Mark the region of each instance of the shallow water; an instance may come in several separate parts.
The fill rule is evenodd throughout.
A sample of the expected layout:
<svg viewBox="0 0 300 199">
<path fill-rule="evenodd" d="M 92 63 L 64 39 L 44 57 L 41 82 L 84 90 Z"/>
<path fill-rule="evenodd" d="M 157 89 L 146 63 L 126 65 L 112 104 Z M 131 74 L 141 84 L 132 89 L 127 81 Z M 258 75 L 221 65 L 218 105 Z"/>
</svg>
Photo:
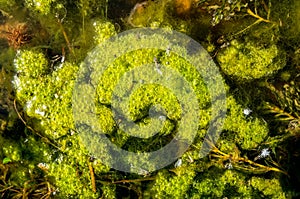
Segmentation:
<svg viewBox="0 0 300 199">
<path fill-rule="evenodd" d="M 299 22 L 298 3 L 286 0 L 281 2 L 181 0 L 140 1 L 132 0 L 122 1 L 90 0 L 66 1 L 54 0 L 50 3 L 46 1 L 10 1 L 0 3 L 0 198 L 228 198 L 297 198 L 300 194 L 299 152 L 300 120 L 300 77 Z M 167 147 L 169 143 L 173 144 L 166 153 L 151 153 Z M 171 30 L 178 32 L 179 37 L 170 34 Z M 199 100 L 193 104 L 194 97 Z"/>
</svg>

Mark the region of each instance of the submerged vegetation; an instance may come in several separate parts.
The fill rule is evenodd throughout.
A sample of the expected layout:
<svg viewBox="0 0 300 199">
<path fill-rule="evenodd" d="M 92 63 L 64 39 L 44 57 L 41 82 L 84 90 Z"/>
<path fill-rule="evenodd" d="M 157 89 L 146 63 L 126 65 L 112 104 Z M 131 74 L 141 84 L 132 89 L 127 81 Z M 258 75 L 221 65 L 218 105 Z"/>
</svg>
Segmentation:
<svg viewBox="0 0 300 199">
<path fill-rule="evenodd" d="M 296 0 L 227 0 L 150 0 L 142 2 L 134 0 L 99 1 L 91 0 L 68 1 L 64 0 L 0 0 L 0 182 L 0 198 L 203 198 L 291 198 L 300 196 L 299 148 L 300 126 L 300 3 Z M 189 62 L 168 50 L 145 49 L 129 52 L 115 59 L 99 81 L 95 96 L 96 110 L 102 128 L 109 139 L 120 148 L 133 152 L 154 151 L 169 143 L 176 133 L 181 114 L 181 110 L 175 95 L 161 86 L 153 84 L 146 85 L 132 93 L 128 112 L 132 120 L 142 127 L 150 123 L 148 109 L 153 104 L 160 104 L 166 111 L 163 128 L 154 137 L 147 139 L 139 139 L 128 135 L 118 127 L 119 123 L 112 118 L 112 91 L 124 73 L 140 65 L 149 63 L 164 64 L 180 73 L 192 86 L 199 101 L 199 127 L 193 143 L 177 161 L 165 168 L 152 172 L 141 169 L 138 174 L 121 172 L 110 168 L 89 152 L 75 127 L 72 110 L 72 95 L 79 68 L 92 49 L 118 33 L 137 27 L 144 27 L 172 29 L 186 34 L 200 43 L 211 55 L 223 76 L 226 89 L 227 112 L 222 132 L 216 144 L 210 143 L 212 150 L 206 157 L 199 157 L 199 152 L 211 119 L 211 109 L 210 98 L 207 88 L 201 77 Z M 157 67 L 158 74 L 164 74 Z M 109 52 L 115 49 L 105 49 Z"/>
</svg>

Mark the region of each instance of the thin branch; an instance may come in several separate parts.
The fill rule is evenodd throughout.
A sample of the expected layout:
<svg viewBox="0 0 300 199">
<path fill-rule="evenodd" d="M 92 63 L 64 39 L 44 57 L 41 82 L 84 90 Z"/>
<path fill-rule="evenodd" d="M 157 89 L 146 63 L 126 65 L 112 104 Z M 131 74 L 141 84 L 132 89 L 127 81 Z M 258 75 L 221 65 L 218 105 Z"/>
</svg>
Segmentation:
<svg viewBox="0 0 300 199">
<path fill-rule="evenodd" d="M 248 14 L 256 18 L 261 21 L 268 23 L 271 23 L 271 21 L 267 19 L 265 19 L 256 14 L 251 11 L 252 10 L 248 8 L 247 11 Z"/>
<path fill-rule="evenodd" d="M 113 184 L 126 183 L 135 182 L 150 181 L 155 180 L 155 177 L 149 177 L 147 178 L 135 179 L 121 180 L 113 182 L 112 181 Z"/>
<path fill-rule="evenodd" d="M 234 36 L 238 35 L 244 32 L 249 29 L 253 26 L 261 22 L 261 20 L 257 19 L 259 20 L 257 20 L 253 23 L 242 30 L 241 30 L 233 35 Z"/>
<path fill-rule="evenodd" d="M 94 193 L 96 193 L 97 189 L 96 191 L 96 184 L 94 170 L 92 166 L 92 164 L 88 159 L 88 165 L 90 173 L 91 179 L 92 188 Z"/>
<path fill-rule="evenodd" d="M 263 170 L 264 171 L 273 171 L 282 173 L 288 176 L 288 173 L 284 171 L 279 169 L 280 168 L 266 166 L 255 162 L 243 157 L 236 157 L 229 154 L 227 154 L 221 151 L 216 147 L 213 145 L 212 153 L 213 152 L 217 154 L 213 154 L 210 156 L 225 160 L 229 160 L 233 163 L 238 163 L 242 162 L 247 163 L 251 166 L 253 167 L 257 167 Z M 256 168 L 253 168 L 254 172 Z M 277 166 L 278 166 L 278 164 L 274 164 Z M 243 168 L 242 166 L 241 168 Z"/>
</svg>

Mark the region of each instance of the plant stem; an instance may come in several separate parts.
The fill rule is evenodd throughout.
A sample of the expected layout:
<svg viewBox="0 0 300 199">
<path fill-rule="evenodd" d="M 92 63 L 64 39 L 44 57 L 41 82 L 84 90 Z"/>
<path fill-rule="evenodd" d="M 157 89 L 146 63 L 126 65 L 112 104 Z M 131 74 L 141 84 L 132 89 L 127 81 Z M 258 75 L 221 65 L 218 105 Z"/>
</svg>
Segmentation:
<svg viewBox="0 0 300 199">
<path fill-rule="evenodd" d="M 271 21 L 267 19 L 265 19 L 256 14 L 251 11 L 252 10 L 248 8 L 247 11 L 248 14 L 256 18 L 261 21 L 268 23 L 271 23 Z"/>
</svg>

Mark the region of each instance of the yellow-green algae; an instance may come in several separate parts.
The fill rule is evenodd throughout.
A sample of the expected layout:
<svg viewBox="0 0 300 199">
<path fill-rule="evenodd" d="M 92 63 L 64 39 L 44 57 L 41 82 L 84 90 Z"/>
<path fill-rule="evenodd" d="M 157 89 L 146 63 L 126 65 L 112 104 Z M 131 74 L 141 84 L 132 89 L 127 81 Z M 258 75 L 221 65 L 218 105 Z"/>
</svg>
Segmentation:
<svg viewBox="0 0 300 199">
<path fill-rule="evenodd" d="M 47 137 L 53 139 L 63 152 L 61 159 L 53 162 L 45 162 L 50 166 L 47 175 L 54 177 L 56 185 L 59 187 L 61 194 L 68 196 L 79 194 L 82 198 L 92 194 L 89 184 L 85 183 L 89 181 L 89 177 L 86 165 L 86 158 L 89 154 L 74 131 L 71 100 L 72 96 L 72 91 L 78 68 L 75 64 L 70 63 L 66 61 L 59 66 L 54 71 L 50 72 L 46 70 L 49 66 L 45 57 L 42 52 L 31 50 L 20 50 L 15 59 L 15 63 L 16 69 L 19 73 L 18 79 L 20 87 L 16 87 L 18 99 L 23 102 L 27 114 L 31 117 L 39 119 L 39 127 Z M 105 107 L 110 104 L 110 97 L 115 83 L 123 72 L 139 64 L 151 62 L 155 56 L 164 61 L 168 60 L 171 66 L 176 68 L 192 84 L 200 100 L 199 106 L 203 107 L 201 111 L 201 121 L 199 121 L 199 139 L 203 138 L 203 130 L 207 129 L 210 118 L 209 114 L 209 95 L 205 95 L 207 91 L 205 86 L 197 74 L 192 68 L 183 70 L 181 69 L 192 67 L 183 60 L 175 55 L 159 57 L 159 51 L 155 50 L 143 50 L 129 53 L 120 58 L 114 62 L 112 67 L 108 68 L 105 72 L 111 75 L 103 75 L 98 88 L 100 118 L 100 122 L 108 135 L 116 136 L 113 141 L 118 145 L 134 151 L 137 149 L 144 150 L 143 146 L 147 146 L 151 144 L 151 148 L 160 147 L 162 140 L 156 139 L 148 141 L 148 143 L 141 142 L 132 142 L 130 137 L 126 136 L 124 137 L 114 133 L 117 127 L 113 119 L 106 119 L 111 117 L 111 110 Z M 233 135 L 232 141 L 245 150 L 257 148 L 267 135 L 268 131 L 266 124 L 259 118 L 248 119 L 244 116 L 242 107 L 235 102 L 231 95 L 228 99 L 228 106 L 229 112 L 224 127 L 224 131 L 229 130 Z M 162 129 L 161 135 L 166 135 L 170 133 L 174 133 L 174 121 L 179 119 L 177 111 L 175 98 L 170 95 L 166 95 L 165 90 L 156 85 L 149 85 L 135 93 L 131 97 L 132 104 L 130 111 L 133 119 L 141 118 L 144 114 L 142 110 L 155 101 L 163 105 L 168 112 L 167 117 L 170 122 L 165 123 L 166 127 Z M 75 166 L 82 168 L 83 175 L 77 178 Z M 100 174 L 109 170 L 100 163 L 94 167 L 102 167 Z M 226 152 L 232 152 L 232 148 L 225 147 L 223 143 L 220 148 Z M 190 181 L 183 181 L 187 187 L 190 182 L 191 184 L 194 175 L 187 175 Z M 147 123 L 147 120 L 141 120 L 140 124 Z M 191 157 L 195 160 L 200 159 L 195 155 Z M 136 63 L 131 63 L 131 59 L 137 61 Z M 151 94 L 155 88 L 155 95 Z M 144 96 L 150 97 L 148 101 Z M 179 183 L 175 185 L 182 187 Z M 196 173 L 192 169 L 191 173 Z"/>
<path fill-rule="evenodd" d="M 117 34 L 113 24 L 105 19 L 91 18 L 94 12 L 101 13 L 102 6 L 97 7 L 94 1 L 74 1 L 78 9 L 72 10 L 66 3 L 58 1 L 44 1 L 41 7 L 37 1 L 26 1 L 25 5 L 30 11 L 32 16 L 39 16 L 42 24 L 53 36 L 50 44 L 56 50 L 62 48 L 54 44 L 62 44 L 67 48 L 62 34 L 58 34 L 55 25 L 57 19 L 53 8 L 59 8 L 59 19 L 62 24 L 65 7 L 71 17 L 82 16 L 75 21 L 85 22 L 78 33 L 70 34 L 76 25 L 72 24 L 71 19 L 66 16 L 65 32 L 72 38 L 73 45 L 80 44 L 83 48 L 74 48 L 74 54 L 69 53 L 63 63 L 55 63 L 53 67 L 45 50 L 38 48 L 26 48 L 18 51 L 14 60 L 16 75 L 14 81 L 17 99 L 24 108 L 28 124 L 41 133 L 42 137 L 33 136 L 32 133 L 25 132 L 25 137 L 18 138 L 18 142 L 1 132 L 1 147 L 0 154 L 1 160 L 8 156 L 14 164 L 19 163 L 18 167 L 12 167 L 12 174 L 9 179 L 22 187 L 26 181 L 41 175 L 46 177 L 54 186 L 52 196 L 59 198 L 120 198 L 125 194 L 129 197 L 160 198 L 263 198 L 291 198 L 292 193 L 281 184 L 281 176 L 277 173 L 263 175 L 254 168 L 248 168 L 248 163 L 242 164 L 244 171 L 232 162 L 234 168 L 226 167 L 232 159 L 213 161 L 211 156 L 200 159 L 198 152 L 207 129 L 210 116 L 209 95 L 202 96 L 207 90 L 200 77 L 192 70 L 177 70 L 190 82 L 200 98 L 201 117 L 198 135 L 193 144 L 181 158 L 182 164 L 175 168 L 173 165 L 159 171 L 141 176 L 114 171 L 93 158 L 86 149 L 74 127 L 71 99 L 77 72 L 81 62 L 92 45 L 101 43 L 110 36 Z M 271 76 L 286 65 L 286 55 L 276 36 L 283 34 L 272 26 L 258 24 L 257 34 L 254 32 L 231 41 L 230 45 L 218 52 L 217 59 L 222 71 L 228 79 L 238 79 L 241 84 L 249 80 Z M 148 143 L 137 142 L 119 130 L 111 117 L 111 111 L 108 106 L 111 102 L 111 93 L 113 86 L 123 72 L 140 64 L 153 62 L 153 56 L 163 63 L 168 61 L 171 67 L 181 66 L 185 69 L 193 67 L 176 55 L 167 56 L 159 50 L 141 50 L 126 54 L 115 61 L 108 70 L 110 73 L 102 79 L 102 86 L 97 87 L 97 111 L 101 123 L 112 141 L 118 145 L 129 150 L 146 150 L 157 147 L 169 140 L 148 140 Z M 270 127 L 265 120 L 256 113 L 245 115 L 244 110 L 250 106 L 257 110 L 252 104 L 245 102 L 232 92 L 234 86 L 229 80 L 227 84 L 227 114 L 222 135 L 216 145 L 224 153 L 252 160 L 270 136 Z M 166 91 L 158 86 L 150 85 L 145 88 L 146 92 L 138 91 L 132 97 L 131 116 L 135 119 L 142 117 L 147 110 L 148 103 L 159 100 L 170 113 L 160 136 L 174 133 L 174 127 L 180 111 L 174 102 L 174 96 L 170 95 L 160 100 L 159 96 L 165 95 Z M 132 16 L 131 23 L 137 26 L 167 27 L 191 34 L 195 34 L 192 20 L 176 20 L 165 11 L 173 11 L 168 1 L 151 2 L 146 11 L 139 16 Z M 93 192 L 88 160 L 91 161 L 96 179 L 97 191 Z M 1 1 L 4 11 L 11 11 L 15 1 Z M 119 180 L 128 180 L 129 186 L 125 181 L 120 185 L 112 182 Z M 272 8 L 279 10 L 284 9 L 272 2 Z M 157 97 L 152 92 L 153 87 L 159 90 Z M 260 42 L 256 42 L 265 33 L 269 34 Z M 141 125 L 148 123 L 147 118 L 140 121 Z M 46 18 L 41 16 L 47 16 L 52 23 L 46 24 Z M 267 166 L 263 159 L 258 163 Z M 38 167 L 39 163 L 44 163 L 44 168 Z M 272 147 L 272 159 L 276 154 Z M 100 5 L 106 5 L 103 0 Z M 285 0 L 283 5 L 288 6 Z M 293 35 L 292 40 L 298 35 Z M 133 195 L 131 189 L 135 190 Z"/>
<path fill-rule="evenodd" d="M 286 56 L 284 52 L 279 45 L 277 45 L 279 39 L 275 37 L 273 31 L 279 31 L 275 28 L 273 28 L 269 25 L 265 25 L 260 27 L 243 38 L 238 40 L 232 40 L 228 46 L 218 54 L 217 59 L 222 69 L 226 74 L 234 77 L 240 80 L 251 80 L 261 78 L 265 76 L 270 76 L 278 71 L 284 67 L 286 62 Z"/>
</svg>

